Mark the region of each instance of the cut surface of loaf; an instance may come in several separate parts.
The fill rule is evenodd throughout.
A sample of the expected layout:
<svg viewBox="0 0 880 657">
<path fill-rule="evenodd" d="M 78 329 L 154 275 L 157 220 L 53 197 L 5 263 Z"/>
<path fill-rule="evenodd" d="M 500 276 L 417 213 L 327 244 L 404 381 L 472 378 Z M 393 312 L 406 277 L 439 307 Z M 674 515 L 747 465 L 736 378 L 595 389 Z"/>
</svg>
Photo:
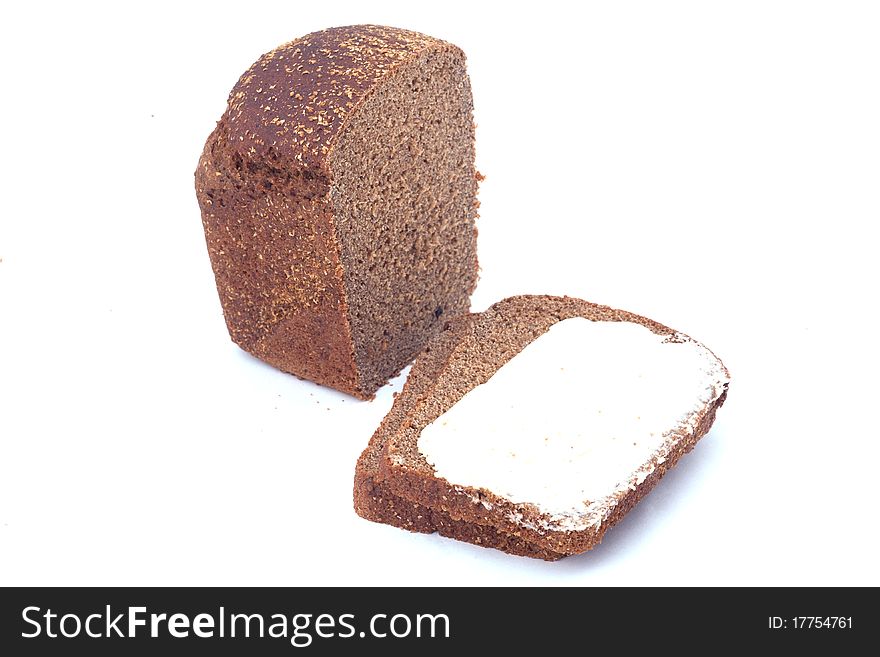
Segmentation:
<svg viewBox="0 0 880 657">
<path fill-rule="evenodd" d="M 244 350 L 285 371 L 366 399 L 408 364 L 450 316 L 467 311 L 477 278 L 476 229 L 478 175 L 474 167 L 474 129 L 471 92 L 462 51 L 449 43 L 410 31 L 371 25 L 327 29 L 308 35 L 265 54 L 243 74 L 229 96 L 228 107 L 206 143 L 196 171 L 196 188 L 209 253 L 229 334 Z"/>
<path fill-rule="evenodd" d="M 720 360 L 692 338 L 638 315 L 567 297 L 523 296 L 500 301 L 485 312 L 454 318 L 416 361 L 406 385 L 359 460 L 355 476 L 354 507 L 362 517 L 416 531 L 433 532 L 515 554 L 552 560 L 594 548 L 608 528 L 624 516 L 711 427 L 716 411 L 725 400 L 730 376 Z"/>
</svg>

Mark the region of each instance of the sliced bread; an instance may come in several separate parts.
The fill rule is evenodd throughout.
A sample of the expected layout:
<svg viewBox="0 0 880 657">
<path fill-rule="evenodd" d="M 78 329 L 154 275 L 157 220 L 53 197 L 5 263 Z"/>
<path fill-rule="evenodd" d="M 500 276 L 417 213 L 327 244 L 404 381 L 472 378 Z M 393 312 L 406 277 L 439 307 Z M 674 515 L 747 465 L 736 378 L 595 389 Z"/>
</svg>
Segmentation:
<svg viewBox="0 0 880 657">
<path fill-rule="evenodd" d="M 453 318 L 414 363 L 408 382 L 357 463 L 354 497 L 356 511 L 364 518 L 422 532 L 432 532 L 516 554 L 552 560 L 591 549 L 711 427 L 716 412 L 726 398 L 729 374 L 719 359 L 693 339 L 644 317 L 573 298 L 523 295 L 501 301 L 482 313 Z"/>
<path fill-rule="evenodd" d="M 194 178 L 209 255 L 229 334 L 240 347 L 277 368 L 366 399 L 411 361 L 449 316 L 468 311 L 478 272 L 476 245 L 477 186 L 471 92 L 463 51 L 451 44 L 416 32 L 375 25 L 358 25 L 328 29 L 301 37 L 264 55 L 242 75 L 230 93 L 227 109 L 206 142 Z"/>
</svg>

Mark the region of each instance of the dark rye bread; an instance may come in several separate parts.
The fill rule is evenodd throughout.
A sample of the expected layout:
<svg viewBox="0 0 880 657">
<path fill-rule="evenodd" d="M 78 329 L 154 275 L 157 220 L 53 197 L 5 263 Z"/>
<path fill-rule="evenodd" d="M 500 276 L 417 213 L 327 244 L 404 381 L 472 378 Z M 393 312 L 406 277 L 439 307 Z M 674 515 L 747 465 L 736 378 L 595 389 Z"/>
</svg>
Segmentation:
<svg viewBox="0 0 880 657">
<path fill-rule="evenodd" d="M 286 44 L 262 56 L 240 79 L 230 94 L 227 110 L 208 139 L 196 171 L 196 189 L 210 258 L 230 337 L 245 350 L 280 369 L 366 399 L 411 361 L 449 316 L 467 311 L 477 278 L 476 229 L 478 175 L 474 167 L 474 129 L 470 86 L 463 51 L 450 44 L 418 33 L 380 26 L 365 25 L 327 29 Z"/>
<path fill-rule="evenodd" d="M 455 318 L 415 362 L 407 384 L 357 463 L 354 498 L 356 512 L 368 519 L 422 532 L 437 531 L 443 535 L 516 554 L 552 560 L 588 550 L 600 542 L 606 530 L 622 518 L 711 427 L 716 411 L 726 399 L 726 390 L 695 418 L 695 430 L 682 426 L 675 432 L 673 448 L 642 483 L 620 495 L 601 524 L 579 531 L 557 531 L 539 527 L 540 515 L 532 505 L 514 505 L 486 490 L 452 485 L 437 476 L 417 448 L 420 431 L 456 403 L 465 393 L 489 379 L 495 371 L 558 321 L 578 316 L 597 321 L 628 321 L 643 325 L 656 334 L 682 335 L 645 317 L 568 297 L 524 296 L 503 300 L 484 312 Z"/>
</svg>

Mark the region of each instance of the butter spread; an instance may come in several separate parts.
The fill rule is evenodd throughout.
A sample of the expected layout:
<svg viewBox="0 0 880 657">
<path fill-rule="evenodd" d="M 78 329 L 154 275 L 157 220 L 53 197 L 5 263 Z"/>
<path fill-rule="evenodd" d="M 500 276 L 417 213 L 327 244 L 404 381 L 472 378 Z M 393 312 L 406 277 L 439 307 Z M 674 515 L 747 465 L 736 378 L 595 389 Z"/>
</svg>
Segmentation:
<svg viewBox="0 0 880 657">
<path fill-rule="evenodd" d="M 437 474 L 457 487 L 484 488 L 514 503 L 532 503 L 544 516 L 542 529 L 577 530 L 600 524 L 612 510 L 620 493 L 641 483 L 668 454 L 673 445 L 672 431 L 684 425 L 692 432 L 699 412 L 721 395 L 729 377 L 718 359 L 704 347 L 683 335 L 657 335 L 639 324 L 571 318 L 557 323 L 496 372 L 487 382 L 476 387 L 421 432 L 417 446 Z"/>
</svg>

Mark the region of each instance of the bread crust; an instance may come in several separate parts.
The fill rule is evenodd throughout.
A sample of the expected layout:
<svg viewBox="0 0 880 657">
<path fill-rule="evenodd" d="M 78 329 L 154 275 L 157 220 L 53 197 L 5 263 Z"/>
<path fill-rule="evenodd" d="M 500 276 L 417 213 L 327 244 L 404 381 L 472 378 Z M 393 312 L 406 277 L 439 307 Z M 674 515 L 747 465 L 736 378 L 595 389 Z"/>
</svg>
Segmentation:
<svg viewBox="0 0 880 657">
<path fill-rule="evenodd" d="M 384 80 L 428 50 L 460 50 L 446 42 L 419 33 L 375 25 L 356 25 L 319 31 L 281 46 L 262 56 L 240 78 L 229 96 L 227 109 L 206 142 L 194 178 L 208 250 L 225 319 L 232 340 L 248 352 L 282 370 L 365 399 L 373 398 L 377 385 L 365 384 L 356 364 L 344 274 L 331 191 L 333 180 L 329 157 L 352 115 Z"/>
<path fill-rule="evenodd" d="M 585 552 L 599 543 L 607 530 L 616 523 L 659 482 L 663 475 L 710 430 L 717 410 L 726 400 L 726 388 L 716 401 L 699 411 L 692 430 L 683 425 L 676 431 L 672 449 L 640 485 L 619 494 L 602 523 L 579 531 L 562 531 L 543 528 L 541 513 L 531 505 L 515 505 L 487 490 L 454 485 L 437 476 L 417 448 L 418 433 L 469 390 L 488 379 L 501 366 L 556 322 L 576 316 L 605 321 L 627 321 L 641 324 L 659 335 L 683 335 L 646 317 L 568 297 L 522 296 L 503 300 L 482 313 L 472 314 L 448 326 L 437 342 L 439 348 L 429 357 L 419 357 L 413 367 L 410 380 L 357 464 L 355 482 L 355 507 L 361 516 L 410 529 L 417 524 L 417 531 L 430 531 L 431 522 L 443 521 L 442 534 L 455 538 L 508 551 L 548 559 Z M 468 371 L 472 353 L 480 353 L 492 366 L 470 375 L 467 385 L 448 395 L 448 382 Z M 513 336 L 508 328 L 521 327 Z M 499 332 L 513 339 L 500 339 Z M 472 527 L 486 528 L 481 532 Z"/>
<path fill-rule="evenodd" d="M 419 533 L 434 533 L 486 547 L 496 548 L 511 554 L 553 561 L 566 556 L 536 546 L 517 536 L 500 531 L 493 527 L 454 519 L 449 514 L 406 499 L 395 494 L 383 480 L 378 478 L 378 463 L 384 456 L 386 437 L 397 431 L 419 401 L 418 391 L 430 388 L 432 373 L 447 360 L 451 351 L 457 344 L 457 336 L 473 321 L 474 315 L 464 314 L 447 321 L 443 330 L 428 346 L 412 369 L 402 392 L 397 396 L 393 405 L 357 462 L 354 486 L 354 509 L 362 518 Z"/>
</svg>

